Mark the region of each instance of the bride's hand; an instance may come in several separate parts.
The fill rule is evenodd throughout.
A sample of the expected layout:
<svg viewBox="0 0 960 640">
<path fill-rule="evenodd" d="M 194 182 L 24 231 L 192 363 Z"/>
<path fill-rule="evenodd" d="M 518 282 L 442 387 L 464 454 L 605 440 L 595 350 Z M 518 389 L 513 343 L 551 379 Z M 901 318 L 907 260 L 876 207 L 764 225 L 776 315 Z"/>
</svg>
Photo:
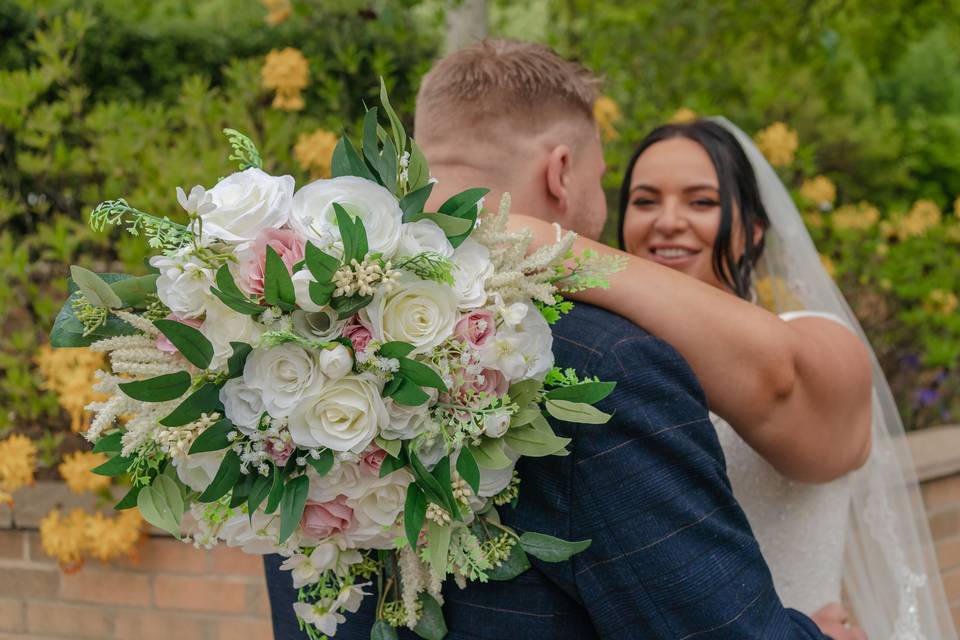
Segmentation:
<svg viewBox="0 0 960 640">
<path fill-rule="evenodd" d="M 867 636 L 863 630 L 849 622 L 849 613 L 840 603 L 834 602 L 826 605 L 810 616 L 823 633 L 834 640 L 868 640 Z"/>
</svg>

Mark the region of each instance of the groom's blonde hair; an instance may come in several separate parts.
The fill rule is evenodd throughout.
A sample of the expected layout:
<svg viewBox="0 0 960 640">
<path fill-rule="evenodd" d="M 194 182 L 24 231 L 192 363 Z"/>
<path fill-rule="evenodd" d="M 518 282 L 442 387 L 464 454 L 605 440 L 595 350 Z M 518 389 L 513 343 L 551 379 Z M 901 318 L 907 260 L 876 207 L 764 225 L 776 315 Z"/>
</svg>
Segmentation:
<svg viewBox="0 0 960 640">
<path fill-rule="evenodd" d="M 475 132 L 488 136 L 495 129 L 515 135 L 519 132 L 535 132 L 561 118 L 582 118 L 590 124 L 595 124 L 593 108 L 598 95 L 599 79 L 579 63 L 565 60 L 545 45 L 505 39 L 489 39 L 461 49 L 439 60 L 422 80 L 416 103 L 415 134 L 420 142 L 452 135 L 459 137 Z"/>
</svg>

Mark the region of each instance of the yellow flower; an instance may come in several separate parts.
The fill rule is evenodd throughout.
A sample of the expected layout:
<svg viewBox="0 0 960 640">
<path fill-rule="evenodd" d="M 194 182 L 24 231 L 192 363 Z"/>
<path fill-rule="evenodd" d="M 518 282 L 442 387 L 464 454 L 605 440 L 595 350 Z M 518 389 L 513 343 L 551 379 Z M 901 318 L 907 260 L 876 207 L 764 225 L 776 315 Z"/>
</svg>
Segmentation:
<svg viewBox="0 0 960 640">
<path fill-rule="evenodd" d="M 832 279 L 836 276 L 836 269 L 834 264 L 830 257 L 820 253 L 819 257 L 822 264 L 825 270 Z"/>
<path fill-rule="evenodd" d="M 698 114 L 694 111 L 686 107 L 680 107 L 671 117 L 667 122 L 671 124 L 680 124 L 692 122 L 698 119 Z"/>
<path fill-rule="evenodd" d="M 773 278 L 768 276 L 756 280 L 754 287 L 757 303 L 762 307 L 770 311 L 777 313 L 802 309 L 802 305 L 784 280 L 780 278 Z"/>
<path fill-rule="evenodd" d="M 892 282 L 887 278 L 884 278 L 879 281 L 879 286 L 885 291 L 890 291 L 893 286 Z"/>
<path fill-rule="evenodd" d="M 840 207 L 831 214 L 831 222 L 833 229 L 838 231 L 847 230 L 865 230 L 874 226 L 880 220 L 880 214 L 877 208 L 865 202 L 854 205 L 847 205 Z"/>
<path fill-rule="evenodd" d="M 604 141 L 612 141 L 619 138 L 619 134 L 615 127 L 615 123 L 623 117 L 619 107 L 615 101 L 608 96 L 599 96 L 595 102 L 593 108 L 594 116 L 602 135 Z"/>
<path fill-rule="evenodd" d="M 930 200 L 924 199 L 917 201 L 906 215 L 900 216 L 896 223 L 896 236 L 902 240 L 912 237 L 923 235 L 926 231 L 940 223 L 942 218 L 942 213 L 936 203 Z"/>
<path fill-rule="evenodd" d="M 71 416 L 71 427 L 74 432 L 86 431 L 89 426 L 91 414 L 84 409 L 90 402 L 107 399 L 105 395 L 94 391 L 93 386 L 96 381 L 96 372 L 106 366 L 104 354 L 94 352 L 87 348 L 52 348 L 47 345 L 43 345 L 34 359 L 44 380 L 42 387 L 57 395 L 58 402 Z"/>
<path fill-rule="evenodd" d="M 926 312 L 932 314 L 948 316 L 954 313 L 960 305 L 960 301 L 954 293 L 941 289 L 935 289 L 928 294 L 923 303 L 923 307 Z"/>
<path fill-rule="evenodd" d="M 88 516 L 82 509 L 76 508 L 68 516 L 64 517 L 59 509 L 53 510 L 40 522 L 39 529 L 42 548 L 47 555 L 57 560 L 62 570 L 68 573 L 77 572 L 83 565 L 87 538 L 86 528 Z"/>
<path fill-rule="evenodd" d="M 137 509 L 126 509 L 111 517 L 106 517 L 100 513 L 96 513 L 87 519 L 86 526 L 86 532 L 87 552 L 93 557 L 101 561 L 106 562 L 122 555 L 131 556 L 136 555 L 136 546 L 142 535 L 143 519 Z"/>
<path fill-rule="evenodd" d="M 272 106 L 278 109 L 293 111 L 301 110 L 304 106 L 304 101 L 300 93 L 309 83 L 309 63 L 305 56 L 297 49 L 289 47 L 281 50 L 273 50 L 268 53 L 261 71 L 262 86 L 267 89 L 275 89 L 276 93 Z"/>
<path fill-rule="evenodd" d="M 757 134 L 755 140 L 758 147 L 770 163 L 776 167 L 788 166 L 793 162 L 796 149 L 798 148 L 798 134 L 782 122 L 775 122 Z"/>
<path fill-rule="evenodd" d="M 823 215 L 820 212 L 814 211 L 801 214 L 804 222 L 808 228 L 819 228 L 823 227 L 824 221 Z"/>
<path fill-rule="evenodd" d="M 880 242 L 876 247 L 875 251 L 878 256 L 885 257 L 889 252 L 890 248 L 888 244 L 884 242 Z"/>
<path fill-rule="evenodd" d="M 85 451 L 78 451 L 66 455 L 57 469 L 71 491 L 79 494 L 88 491 L 95 492 L 110 486 L 110 478 L 92 473 L 92 469 L 106 462 L 108 458 L 105 454 Z"/>
<path fill-rule="evenodd" d="M 311 133 L 300 135 L 294 148 L 294 154 L 303 169 L 310 170 L 312 178 L 326 178 L 330 177 L 332 156 L 338 139 L 334 133 L 322 129 L 318 129 Z"/>
<path fill-rule="evenodd" d="M 800 195 L 805 199 L 812 202 L 818 207 L 822 209 L 829 209 L 833 204 L 836 198 L 836 188 L 830 179 L 825 176 L 820 175 L 812 179 L 805 180 L 802 185 L 800 191 Z"/>
<path fill-rule="evenodd" d="M 37 450 L 32 440 L 22 434 L 15 434 L 0 443 L 0 503 L 13 504 L 12 493 L 22 487 L 33 484 L 36 462 Z"/>
<path fill-rule="evenodd" d="M 292 13 L 292 6 L 290 0 L 261 0 L 261 3 L 269 12 L 265 19 L 266 23 L 271 26 L 276 26 L 289 18 Z"/>
</svg>

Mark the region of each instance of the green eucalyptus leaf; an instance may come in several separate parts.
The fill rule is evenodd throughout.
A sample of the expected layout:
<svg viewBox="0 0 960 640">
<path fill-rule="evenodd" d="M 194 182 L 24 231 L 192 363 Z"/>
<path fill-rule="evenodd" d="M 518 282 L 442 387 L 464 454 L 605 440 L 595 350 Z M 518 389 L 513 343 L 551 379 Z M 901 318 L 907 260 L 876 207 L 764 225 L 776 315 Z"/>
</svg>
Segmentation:
<svg viewBox="0 0 960 640">
<path fill-rule="evenodd" d="M 268 244 L 266 248 L 266 254 L 264 280 L 264 297 L 268 304 L 277 306 L 286 311 L 295 309 L 296 297 L 293 281 L 286 265 L 273 247 Z"/>
<path fill-rule="evenodd" d="M 153 525 L 170 533 L 176 538 L 180 539 L 180 523 L 184 510 L 184 504 L 180 490 L 175 481 L 164 474 L 156 477 L 151 485 L 143 488 L 137 495 L 137 505 L 144 518 Z"/>
<path fill-rule="evenodd" d="M 487 438 L 483 438 L 479 446 L 470 446 L 469 449 L 473 455 L 479 467 L 485 469 L 494 470 L 503 469 L 511 465 L 512 461 L 508 458 L 504 452 L 502 439 Z"/>
<path fill-rule="evenodd" d="M 99 438 L 94 445 L 93 452 L 104 453 L 109 453 L 120 452 L 122 449 L 122 440 L 123 432 L 119 431 L 115 431 Z"/>
<path fill-rule="evenodd" d="M 258 474 L 250 490 L 247 500 L 248 513 L 251 519 L 254 513 L 268 496 L 272 486 L 273 474 L 278 472 L 272 465 L 270 475 L 264 476 Z"/>
<path fill-rule="evenodd" d="M 405 146 L 407 138 L 404 128 L 399 118 L 393 108 L 389 100 L 388 94 L 383 77 L 381 75 L 380 80 L 380 97 L 381 105 L 391 125 L 392 135 L 395 148 L 401 153 L 405 150 Z"/>
<path fill-rule="evenodd" d="M 441 213 L 437 213 L 421 212 L 410 217 L 410 222 L 416 222 L 422 220 L 428 220 L 433 222 L 439 226 L 444 232 L 448 239 L 462 236 L 465 234 L 469 235 L 475 223 L 475 219 L 460 218 Z"/>
<path fill-rule="evenodd" d="M 442 578 L 446 576 L 447 558 L 449 551 L 450 543 L 452 532 L 452 527 L 439 525 L 435 521 L 431 520 L 427 523 L 428 529 L 428 561 L 434 574 Z"/>
<path fill-rule="evenodd" d="M 328 283 L 332 280 L 334 273 L 338 270 L 341 265 L 341 261 L 325 253 L 310 242 L 307 242 L 305 246 L 305 263 L 313 278 L 319 283 Z"/>
<path fill-rule="evenodd" d="M 610 420 L 611 416 L 588 404 L 577 402 L 573 402 L 566 400 L 557 400 L 548 398 L 545 403 L 545 407 L 550 415 L 560 420 L 576 423 L 587 424 L 604 424 Z"/>
<path fill-rule="evenodd" d="M 196 328 L 177 321 L 165 319 L 158 319 L 153 323 L 160 332 L 164 334 L 177 349 L 189 362 L 200 369 L 207 369 L 210 365 L 214 352 L 212 343 Z"/>
<path fill-rule="evenodd" d="M 375 621 L 375 622 L 371 630 L 370 640 L 398 640 L 398 635 L 396 629 L 390 625 L 385 620 L 379 619 Z"/>
<path fill-rule="evenodd" d="M 133 335 L 137 333 L 136 329 L 127 323 L 112 315 L 103 323 L 87 335 L 83 335 L 85 330 L 84 326 L 76 316 L 73 303 L 81 297 L 81 293 L 75 291 L 67 300 L 56 317 L 50 333 L 50 345 L 55 348 L 87 347 L 97 341 L 111 337 Z"/>
<path fill-rule="evenodd" d="M 142 485 L 137 485 L 132 487 L 131 487 L 121 500 L 116 503 L 113 508 L 118 511 L 132 508 L 137 506 L 139 494 L 143 487 Z"/>
<path fill-rule="evenodd" d="M 235 430 L 233 423 L 228 419 L 224 418 L 212 425 L 197 436 L 190 448 L 189 453 L 194 454 L 219 450 L 227 448 L 232 443 L 227 435 Z"/>
<path fill-rule="evenodd" d="M 188 397 L 168 415 L 159 421 L 160 425 L 171 427 L 181 426 L 197 420 L 205 413 L 209 415 L 215 412 L 223 414 L 224 408 L 219 398 L 220 385 L 212 383 L 207 383 Z"/>
<path fill-rule="evenodd" d="M 90 470 L 92 473 L 103 476 L 114 477 L 122 475 L 127 472 L 130 466 L 133 462 L 133 458 L 115 455 L 102 464 Z"/>
<path fill-rule="evenodd" d="M 331 308 L 336 312 L 339 320 L 348 319 L 360 310 L 365 307 L 373 300 L 373 296 L 361 296 L 355 295 L 350 297 L 337 297 L 333 298 L 330 304 Z"/>
<path fill-rule="evenodd" d="M 515 578 L 531 568 L 531 564 L 527 555 L 523 550 L 520 544 L 514 544 L 507 558 L 496 567 L 487 571 L 488 579 L 496 581 L 508 581 Z"/>
<path fill-rule="evenodd" d="M 199 502 L 206 503 L 213 502 L 219 499 L 228 493 L 237 483 L 241 475 L 241 462 L 239 456 L 232 450 L 228 450 L 223 459 L 214 478 L 197 499 Z"/>
<path fill-rule="evenodd" d="M 545 394 L 545 398 L 556 400 L 564 400 L 574 402 L 584 403 L 592 405 L 603 400 L 615 389 L 616 382 L 586 382 L 579 384 L 556 388 L 549 391 Z"/>
<path fill-rule="evenodd" d="M 275 472 L 272 477 L 272 484 L 269 492 L 265 509 L 265 513 L 270 514 L 274 513 L 279 506 L 283 495 L 284 485 L 284 471 L 279 467 L 274 467 Z"/>
<path fill-rule="evenodd" d="M 328 449 L 320 451 L 317 458 L 308 455 L 306 458 L 307 462 L 311 465 L 320 476 L 326 475 L 332 468 L 334 463 L 334 455 L 332 450 Z"/>
<path fill-rule="evenodd" d="M 241 342 L 229 342 L 232 349 L 232 353 L 227 362 L 228 375 L 228 379 L 236 378 L 242 375 L 246 360 L 253 349 L 251 345 Z"/>
<path fill-rule="evenodd" d="M 471 488 L 475 495 L 479 490 L 480 472 L 476 461 L 468 447 L 463 447 L 460 451 L 458 455 L 456 466 L 458 473 Z"/>
<path fill-rule="evenodd" d="M 399 457 L 401 452 L 402 444 L 401 440 L 387 440 L 379 436 L 375 437 L 375 443 L 382 449 L 388 452 L 392 457 Z"/>
<path fill-rule="evenodd" d="M 404 527 L 408 542 L 413 550 L 416 551 L 419 535 L 424 523 L 427 506 L 427 499 L 421 488 L 416 483 L 411 482 L 408 486 L 404 510 Z"/>
<path fill-rule="evenodd" d="M 382 344 L 378 350 L 378 353 L 381 357 L 398 359 L 405 358 L 415 349 L 415 345 L 400 341 L 390 341 Z"/>
<path fill-rule="evenodd" d="M 122 301 L 109 285 L 95 273 L 77 265 L 72 265 L 70 269 L 72 279 L 91 305 L 109 309 L 116 309 L 124 306 Z"/>
<path fill-rule="evenodd" d="M 477 205 L 481 199 L 489 193 L 491 189 L 483 188 L 472 188 L 454 195 L 447 200 L 438 208 L 438 212 L 460 218 L 467 217 L 472 210 L 475 220 L 477 211 Z"/>
<path fill-rule="evenodd" d="M 429 401 L 430 396 L 422 390 L 420 386 L 410 380 L 401 373 L 396 373 L 394 379 L 400 379 L 399 385 L 388 395 L 398 404 L 406 406 L 419 406 Z"/>
<path fill-rule="evenodd" d="M 411 148 L 410 162 L 408 166 L 408 187 L 412 191 L 421 189 L 430 184 L 430 176 L 428 164 L 425 156 L 417 143 L 412 139 L 410 139 Z"/>
<path fill-rule="evenodd" d="M 571 439 L 556 436 L 545 418 L 539 415 L 537 420 L 523 426 L 510 428 L 503 437 L 506 445 L 519 454 L 532 457 L 542 457 L 550 455 L 566 455 L 565 447 L 570 443 Z"/>
<path fill-rule="evenodd" d="M 412 382 L 422 387 L 429 387 L 437 389 L 443 392 L 447 391 L 447 387 L 442 378 L 432 367 L 423 363 L 407 358 L 403 358 L 399 360 L 399 371 L 408 379 Z"/>
<path fill-rule="evenodd" d="M 383 460 L 379 472 L 379 477 L 382 478 L 400 469 L 404 468 L 405 464 L 401 458 L 387 455 Z"/>
<path fill-rule="evenodd" d="M 366 111 L 363 121 L 362 130 L 362 150 L 368 166 L 373 169 L 373 173 L 379 183 L 391 189 L 390 184 L 384 176 L 378 142 L 377 131 L 377 107 L 372 107 Z"/>
<path fill-rule="evenodd" d="M 400 200 L 399 205 L 403 213 L 403 222 L 413 222 L 414 217 L 424 212 L 424 208 L 428 199 L 433 189 L 433 182 L 428 184 L 408 193 Z"/>
<path fill-rule="evenodd" d="M 426 640 L 442 640 L 446 637 L 448 630 L 444 619 L 441 605 L 430 595 L 426 593 L 421 593 L 419 597 L 419 601 L 421 605 L 421 614 L 414 631 L 417 635 Z"/>
<path fill-rule="evenodd" d="M 162 402 L 169 401 L 179 398 L 190 389 L 192 379 L 189 373 L 184 371 L 166 374 L 143 380 L 121 383 L 118 386 L 123 393 L 129 397 L 144 402 Z"/>
<path fill-rule="evenodd" d="M 281 544 L 286 541 L 299 525 L 304 509 L 309 489 L 309 479 L 304 474 L 290 480 L 285 484 L 281 501 L 281 522 L 279 540 Z"/>
<path fill-rule="evenodd" d="M 592 540 L 574 541 L 567 541 L 543 534 L 528 531 L 520 536 L 519 543 L 525 552 L 547 562 L 561 562 L 584 550 L 590 546 Z"/>
<path fill-rule="evenodd" d="M 156 295 L 156 282 L 159 275 L 153 274 L 143 276 L 126 278 L 110 283 L 110 287 L 122 302 L 122 306 L 137 309 L 146 309 L 148 298 L 152 295 Z"/>
</svg>

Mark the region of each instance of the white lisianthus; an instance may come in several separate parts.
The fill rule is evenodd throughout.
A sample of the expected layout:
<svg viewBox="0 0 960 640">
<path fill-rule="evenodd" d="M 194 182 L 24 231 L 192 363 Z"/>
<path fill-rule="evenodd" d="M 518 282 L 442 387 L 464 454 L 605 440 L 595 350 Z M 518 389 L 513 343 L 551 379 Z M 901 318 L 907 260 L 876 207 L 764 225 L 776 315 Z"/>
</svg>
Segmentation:
<svg viewBox="0 0 960 640">
<path fill-rule="evenodd" d="M 326 180 L 317 180 L 303 187 L 294 195 L 290 226 L 319 247 L 325 250 L 340 242 L 341 238 L 333 203 L 338 203 L 352 216 L 359 218 L 365 227 L 370 253 L 381 252 L 386 259 L 392 257 L 396 252 L 399 241 L 403 213 L 396 198 L 383 186 L 362 178 L 351 176 L 343 176 Z"/>
<path fill-rule="evenodd" d="M 210 484 L 214 478 L 225 455 L 226 450 L 198 453 L 180 457 L 174 457 L 172 461 L 180 481 L 194 491 L 203 492 Z"/>
<path fill-rule="evenodd" d="M 367 583 L 344 586 L 341 590 L 335 601 L 335 605 L 339 606 L 354 614 L 359 608 L 362 602 L 363 597 L 370 594 L 363 590 L 363 586 L 368 586 L 372 583 L 368 582 Z"/>
<path fill-rule="evenodd" d="M 343 623 L 347 619 L 341 614 L 336 612 L 335 608 L 327 609 L 316 603 L 295 602 L 293 607 L 297 616 L 306 623 L 314 625 L 321 633 L 330 636 L 334 636 L 338 625 Z"/>
<path fill-rule="evenodd" d="M 308 389 L 314 386 L 322 386 L 324 379 L 315 355 L 297 344 L 286 343 L 271 348 L 254 350 L 247 358 L 243 374 L 244 383 L 252 388 L 260 390 L 266 410 L 275 418 L 290 415 Z"/>
<path fill-rule="evenodd" d="M 354 500 L 349 500 L 347 504 L 353 508 L 357 526 L 344 534 L 345 538 L 354 546 L 381 548 L 389 548 L 396 533 L 390 529 L 403 510 L 408 486 L 413 479 L 412 474 L 402 469 L 384 477 L 371 480 L 365 487 L 364 493 Z"/>
<path fill-rule="evenodd" d="M 494 274 L 494 267 L 490 260 L 490 254 L 487 247 L 471 239 L 467 238 L 455 251 L 452 258 L 454 265 L 453 273 L 454 281 L 454 288 L 460 296 L 459 307 L 463 309 L 471 309 L 483 306 L 487 300 L 485 285 L 486 280 Z"/>
<path fill-rule="evenodd" d="M 216 206 L 212 201 L 211 197 L 201 185 L 194 185 L 187 195 L 181 186 L 176 188 L 177 198 L 178 202 L 187 213 L 203 215 L 208 214 L 214 210 Z"/>
<path fill-rule="evenodd" d="M 279 228 L 287 223 L 293 197 L 294 179 L 290 176 L 272 176 L 257 168 L 249 168 L 241 172 L 235 173 L 222 180 L 205 194 L 216 207 L 201 215 L 203 236 L 208 236 L 234 243 L 251 243 L 261 230 L 272 228 Z"/>
<path fill-rule="evenodd" d="M 340 336 L 347 321 L 337 319 L 336 313 L 329 309 L 312 312 L 297 310 L 291 314 L 292 323 L 294 331 L 307 338 L 320 341 L 328 341 Z"/>
<path fill-rule="evenodd" d="M 519 322 L 513 325 L 505 323 L 498 328 L 497 333 L 480 349 L 480 364 L 485 367 L 499 370 L 511 381 L 529 378 L 542 379 L 553 366 L 554 360 L 552 349 L 553 336 L 549 326 L 539 311 L 533 305 L 527 304 L 527 311 Z"/>
<path fill-rule="evenodd" d="M 238 430 L 249 435 L 257 430 L 262 415 L 265 409 L 260 391 L 247 385 L 242 378 L 235 378 L 227 381 L 219 392 L 219 398 L 224 407 L 224 412 L 227 418 L 236 426 Z"/>
<path fill-rule="evenodd" d="M 414 345 L 414 353 L 426 353 L 441 343 L 451 335 L 457 319 L 457 293 L 448 286 L 434 281 L 422 280 L 408 273 L 403 275 L 391 290 L 385 287 L 378 288 L 371 303 L 361 311 L 369 321 L 374 338 L 380 341 L 402 341 Z"/>
<path fill-rule="evenodd" d="M 447 453 L 446 446 L 444 439 L 438 435 L 438 425 L 430 419 L 429 429 L 416 439 L 413 444 L 414 449 L 417 456 L 426 468 L 432 469 L 437 463 Z"/>
<path fill-rule="evenodd" d="M 294 588 L 298 589 L 309 584 L 315 584 L 325 572 L 329 570 L 335 571 L 340 575 L 345 575 L 349 566 L 362 560 L 361 554 L 354 550 L 342 550 L 333 542 L 326 541 L 318 544 L 309 556 L 301 553 L 297 553 L 289 557 L 279 567 L 284 570 L 291 570 Z"/>
<path fill-rule="evenodd" d="M 264 330 L 263 326 L 253 320 L 250 316 L 236 312 L 225 305 L 218 299 L 212 298 L 208 303 L 205 319 L 200 328 L 201 333 L 212 343 L 214 350 L 214 356 L 210 364 L 210 369 L 219 369 L 224 367 L 233 352 L 230 342 L 242 342 L 256 347 Z"/>
<path fill-rule="evenodd" d="M 432 220 L 424 219 L 402 225 L 397 255 L 401 257 L 411 257 L 424 252 L 433 252 L 450 259 L 454 254 L 454 249 L 443 230 Z"/>
<path fill-rule="evenodd" d="M 293 443 L 303 447 L 327 447 L 335 451 L 360 453 L 366 448 L 383 427 L 389 423 L 389 417 L 380 394 L 381 390 L 377 378 L 370 373 L 348 375 L 321 385 L 314 385 L 306 392 L 290 415 L 289 427 Z"/>
<path fill-rule="evenodd" d="M 484 419 L 483 434 L 492 438 L 498 438 L 503 436 L 510 426 L 511 416 L 509 412 L 505 411 L 499 411 L 485 415 Z"/>
<path fill-rule="evenodd" d="M 149 263 L 160 272 L 156 282 L 157 294 L 163 304 L 167 306 L 173 314 L 182 319 L 192 319 L 201 316 L 214 298 L 210 292 L 215 276 L 214 271 L 198 260 L 198 258 L 190 253 L 193 249 L 181 250 L 174 258 L 161 255 L 151 257 Z"/>
<path fill-rule="evenodd" d="M 340 379 L 351 371 L 353 367 L 353 359 L 349 350 L 344 345 L 337 343 L 332 346 L 328 346 L 319 352 L 319 363 L 321 370 L 329 379 L 334 380 Z"/>
<path fill-rule="evenodd" d="M 294 286 L 296 306 L 306 312 L 320 312 L 324 307 L 314 303 L 310 295 L 309 289 L 311 282 L 316 282 L 309 270 L 304 268 L 293 274 L 292 279 Z"/>
</svg>

